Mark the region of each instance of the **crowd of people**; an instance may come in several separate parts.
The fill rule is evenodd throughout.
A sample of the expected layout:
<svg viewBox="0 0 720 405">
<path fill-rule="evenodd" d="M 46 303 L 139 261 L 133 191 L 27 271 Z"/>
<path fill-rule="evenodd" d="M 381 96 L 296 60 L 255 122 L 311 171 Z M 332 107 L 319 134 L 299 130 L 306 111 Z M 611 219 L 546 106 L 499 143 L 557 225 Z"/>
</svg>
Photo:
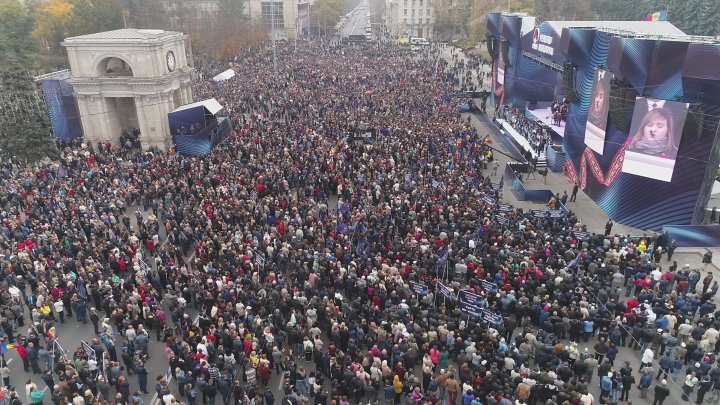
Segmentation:
<svg viewBox="0 0 720 405">
<path fill-rule="evenodd" d="M 46 164 L 24 169 L 5 164 L 0 167 L 0 261 L 3 350 L 17 353 L 24 366 L 43 381 L 26 381 L 27 402 L 65 404 L 143 404 L 155 390 L 162 403 L 272 405 L 278 400 L 286 404 L 345 405 L 376 401 L 397 405 L 593 404 L 592 385 L 597 374 L 602 391 L 599 403 L 619 403 L 638 381 L 645 395 L 657 373 L 656 395 L 665 396 L 667 378 L 696 390 L 698 404 L 709 390 L 720 391 L 720 368 L 714 364 L 719 342 L 714 299 L 718 283 L 695 269 L 670 267 L 653 252 L 668 244 L 667 238 L 592 234 L 571 213 L 561 218 L 538 218 L 523 210 L 498 206 L 500 196 L 481 160 L 487 144 L 456 110 L 451 81 L 445 79 L 438 49 L 419 56 L 399 52 L 394 45 L 303 43 L 277 46 L 277 72 L 267 49 L 239 56 L 234 65 L 237 75 L 226 82 L 199 81 L 194 84 L 195 99 L 217 98 L 234 124 L 235 133 L 203 158 L 121 149 L 109 144 L 76 143 L 64 148 L 61 167 Z M 72 317 L 94 329 L 96 339 L 64 356 L 52 348 L 55 328 Z M 473 306 L 501 316 L 501 322 L 490 323 L 471 315 L 456 296 L 460 290 L 478 295 Z M 374 144 L 352 145 L 345 141 L 361 122 L 379 130 Z M 148 355 L 168 361 L 173 383 L 148 373 Z M 623 365 L 614 363 L 618 351 L 638 350 L 643 356 Z M 0 400 L 18 404 L 17 389 L 1 389 Z M 8 373 L 7 362 L 0 365 L 5 386 L 23 384 Z M 149 353 L 149 339 L 165 342 L 165 353 Z M 269 381 L 281 380 L 279 399 Z M 129 380 L 137 378 L 139 390 L 131 390 Z"/>
<path fill-rule="evenodd" d="M 491 70 L 489 70 L 489 62 L 477 55 L 462 53 L 458 48 L 450 48 L 451 54 L 451 62 L 445 72 L 448 80 L 452 81 L 453 85 L 462 92 L 477 92 L 483 90 L 485 80 L 491 78 Z M 487 65 L 488 70 L 484 69 Z"/>
<path fill-rule="evenodd" d="M 553 125 L 560 127 L 562 122 L 567 122 L 567 118 L 569 109 L 569 101 L 566 99 L 557 99 L 552 102 L 551 108 L 551 112 L 553 120 Z"/>
<path fill-rule="evenodd" d="M 539 155 L 544 153 L 546 146 L 552 143 L 552 139 L 548 129 L 543 122 L 530 119 L 525 114 L 525 110 L 510 106 L 503 106 L 498 111 L 497 117 L 503 119 L 507 122 L 519 133 L 527 140 L 535 155 Z"/>
</svg>

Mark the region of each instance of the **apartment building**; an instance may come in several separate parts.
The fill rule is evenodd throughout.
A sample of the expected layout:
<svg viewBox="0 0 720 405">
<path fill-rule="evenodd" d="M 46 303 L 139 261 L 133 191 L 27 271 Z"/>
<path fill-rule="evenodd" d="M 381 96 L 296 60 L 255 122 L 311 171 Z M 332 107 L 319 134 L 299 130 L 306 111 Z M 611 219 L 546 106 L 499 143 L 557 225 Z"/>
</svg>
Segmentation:
<svg viewBox="0 0 720 405">
<path fill-rule="evenodd" d="M 433 13 L 431 0 L 386 0 L 385 9 L 385 24 L 387 32 L 394 37 L 415 37 L 432 38 Z"/>
</svg>

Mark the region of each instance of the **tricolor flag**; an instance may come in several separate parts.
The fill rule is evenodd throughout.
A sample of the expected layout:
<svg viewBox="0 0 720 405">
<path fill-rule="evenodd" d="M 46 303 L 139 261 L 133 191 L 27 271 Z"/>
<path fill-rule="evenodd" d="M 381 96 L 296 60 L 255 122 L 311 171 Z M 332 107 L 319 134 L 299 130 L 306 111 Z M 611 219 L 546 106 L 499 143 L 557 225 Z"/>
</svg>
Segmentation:
<svg viewBox="0 0 720 405">
<path fill-rule="evenodd" d="M 7 343 L 9 342 L 3 341 L 4 342 L 0 343 L 0 355 L 4 355 L 9 349 L 13 349 L 15 346 L 12 344 Z"/>
<path fill-rule="evenodd" d="M 48 330 L 47 334 L 50 339 L 51 340 L 55 340 L 56 334 L 56 330 L 55 325 Z"/>
<path fill-rule="evenodd" d="M 646 21 L 667 21 L 667 10 L 664 10 L 649 14 L 648 14 L 645 20 Z"/>
</svg>

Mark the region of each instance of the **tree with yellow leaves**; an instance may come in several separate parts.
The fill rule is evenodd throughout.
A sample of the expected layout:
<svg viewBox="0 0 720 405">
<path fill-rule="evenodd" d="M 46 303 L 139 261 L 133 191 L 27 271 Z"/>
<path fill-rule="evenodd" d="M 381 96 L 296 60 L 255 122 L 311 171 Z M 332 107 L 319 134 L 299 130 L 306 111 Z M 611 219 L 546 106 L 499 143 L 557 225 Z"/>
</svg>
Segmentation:
<svg viewBox="0 0 720 405">
<path fill-rule="evenodd" d="M 41 40 L 45 49 L 51 51 L 60 49 L 60 42 L 69 35 L 69 26 L 74 16 L 73 11 L 75 6 L 67 0 L 48 0 L 44 2 L 36 4 L 34 9 L 35 25 L 33 35 Z"/>
</svg>

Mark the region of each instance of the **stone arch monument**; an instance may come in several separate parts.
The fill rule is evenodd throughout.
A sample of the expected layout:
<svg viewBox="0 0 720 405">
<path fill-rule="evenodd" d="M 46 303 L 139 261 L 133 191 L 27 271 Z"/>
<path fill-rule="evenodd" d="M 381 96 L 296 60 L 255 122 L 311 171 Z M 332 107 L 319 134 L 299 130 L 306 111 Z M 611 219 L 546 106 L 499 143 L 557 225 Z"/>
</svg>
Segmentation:
<svg viewBox="0 0 720 405">
<path fill-rule="evenodd" d="M 117 145 L 122 132 L 139 128 L 141 142 L 144 149 L 152 147 L 167 151 L 172 140 L 168 123 L 168 113 L 181 106 L 192 102 L 191 77 L 192 68 L 188 64 L 185 48 L 187 36 L 179 32 L 139 29 L 120 29 L 116 30 L 68 38 L 61 44 L 67 49 L 72 76 L 71 81 L 76 97 L 85 139 L 92 142 L 109 141 Z"/>
</svg>

